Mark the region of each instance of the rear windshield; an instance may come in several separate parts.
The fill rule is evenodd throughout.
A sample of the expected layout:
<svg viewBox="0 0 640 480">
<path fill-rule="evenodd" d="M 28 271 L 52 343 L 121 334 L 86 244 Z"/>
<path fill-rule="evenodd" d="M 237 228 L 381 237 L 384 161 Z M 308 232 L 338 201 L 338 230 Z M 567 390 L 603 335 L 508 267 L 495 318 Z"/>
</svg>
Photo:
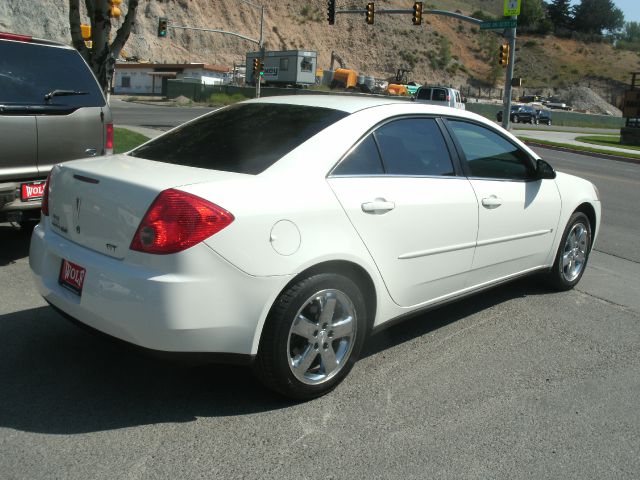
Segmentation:
<svg viewBox="0 0 640 480">
<path fill-rule="evenodd" d="M 104 106 L 105 101 L 98 84 L 87 65 L 82 59 L 78 52 L 74 50 L 38 44 L 0 40 L 0 104 L 11 105 L 42 105 L 75 107 Z M 49 101 L 45 101 L 45 95 L 56 90 L 84 92 L 76 95 L 53 95 Z"/>
<path fill-rule="evenodd" d="M 238 104 L 231 107 L 216 111 L 181 127 L 131 152 L 131 156 L 162 162 L 187 166 L 247 174 L 259 174 L 295 148 L 323 129 L 348 115 L 344 112 L 331 109 L 296 105 L 270 104 Z"/>
</svg>

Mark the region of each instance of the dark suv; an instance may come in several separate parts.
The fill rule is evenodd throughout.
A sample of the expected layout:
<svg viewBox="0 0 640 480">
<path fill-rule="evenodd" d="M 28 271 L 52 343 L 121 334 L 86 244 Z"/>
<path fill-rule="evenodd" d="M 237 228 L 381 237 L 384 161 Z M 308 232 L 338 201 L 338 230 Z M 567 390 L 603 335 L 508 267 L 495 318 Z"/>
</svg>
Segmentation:
<svg viewBox="0 0 640 480">
<path fill-rule="evenodd" d="M 68 160 L 112 153 L 113 145 L 113 123 L 111 113 L 99 84 L 87 64 L 75 49 L 57 42 L 0 32 L 0 222 L 9 221 L 25 224 L 37 221 L 45 180 L 53 165 Z"/>
<path fill-rule="evenodd" d="M 515 105 L 511 107 L 510 120 L 514 123 L 520 123 L 518 122 L 537 124 L 539 123 L 538 116 L 536 109 L 530 106 L 522 105 Z M 497 112 L 497 121 L 502 123 L 502 111 Z"/>
</svg>

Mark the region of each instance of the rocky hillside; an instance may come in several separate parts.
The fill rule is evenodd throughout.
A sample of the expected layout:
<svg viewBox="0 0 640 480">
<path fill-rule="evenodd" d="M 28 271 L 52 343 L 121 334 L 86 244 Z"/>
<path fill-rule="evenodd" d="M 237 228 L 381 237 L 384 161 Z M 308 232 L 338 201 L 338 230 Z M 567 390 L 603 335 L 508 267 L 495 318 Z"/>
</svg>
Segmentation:
<svg viewBox="0 0 640 480">
<path fill-rule="evenodd" d="M 338 53 L 348 66 L 364 74 L 387 78 L 403 67 L 410 68 L 409 79 L 418 82 L 479 85 L 502 81 L 504 71 L 495 65 L 500 37 L 494 33 L 484 33 L 469 24 L 445 17 L 427 16 L 421 27 L 412 26 L 410 15 L 377 15 L 373 26 L 365 24 L 363 15 L 337 15 L 335 26 L 329 26 L 326 20 L 326 0 L 262 0 L 265 7 L 264 34 L 267 50 L 306 49 L 319 51 L 319 67 L 329 68 L 331 51 Z M 255 45 L 232 36 L 184 30 L 171 30 L 167 38 L 159 39 L 156 35 L 158 17 L 167 16 L 171 24 L 205 28 L 214 28 L 237 32 L 258 39 L 260 27 L 260 10 L 238 0 L 141 0 L 136 25 L 125 49 L 127 55 L 154 62 L 203 62 L 221 65 L 244 63 L 245 52 L 255 49 Z M 610 88 L 618 82 L 627 82 L 628 71 L 640 70 L 640 56 L 631 52 L 616 52 L 607 44 L 584 45 L 572 40 L 561 40 L 554 37 L 518 37 L 516 72 L 532 89 L 588 82 Z M 70 43 L 67 2 L 63 0 L 0 0 L 0 30 L 30 34 Z M 503 0 L 433 0 L 424 6 L 470 14 L 479 9 L 494 15 L 499 14 Z M 406 0 L 376 1 L 376 8 L 411 8 L 413 2 Z M 364 8 L 366 2 L 337 0 L 337 8 Z M 34 11 L 48 12 L 41 21 L 34 21 Z M 113 20 L 114 28 L 120 21 Z"/>
</svg>

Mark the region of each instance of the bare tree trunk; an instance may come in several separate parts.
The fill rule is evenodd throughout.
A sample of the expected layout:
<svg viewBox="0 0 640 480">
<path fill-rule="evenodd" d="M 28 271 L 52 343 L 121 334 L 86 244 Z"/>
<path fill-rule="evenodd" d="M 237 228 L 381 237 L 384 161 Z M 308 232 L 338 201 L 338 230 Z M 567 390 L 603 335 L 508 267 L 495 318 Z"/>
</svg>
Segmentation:
<svg viewBox="0 0 640 480">
<path fill-rule="evenodd" d="M 91 23 L 91 35 L 92 45 L 90 49 L 86 47 L 81 31 L 81 26 L 79 0 L 69 0 L 69 15 L 70 29 L 73 45 L 85 59 L 93 71 L 103 91 L 108 94 L 115 67 L 115 61 L 126 42 L 135 23 L 136 12 L 138 5 L 138 0 L 129 0 L 127 13 L 123 25 L 119 28 L 115 40 L 109 45 L 111 28 L 110 5 L 109 0 L 84 0 Z"/>
</svg>

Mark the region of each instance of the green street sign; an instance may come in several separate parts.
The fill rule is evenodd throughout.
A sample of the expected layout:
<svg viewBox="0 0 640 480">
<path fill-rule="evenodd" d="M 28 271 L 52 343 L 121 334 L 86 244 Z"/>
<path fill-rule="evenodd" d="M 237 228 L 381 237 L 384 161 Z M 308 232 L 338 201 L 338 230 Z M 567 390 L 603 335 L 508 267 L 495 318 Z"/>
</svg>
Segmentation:
<svg viewBox="0 0 640 480">
<path fill-rule="evenodd" d="M 517 19 L 506 19 L 508 20 L 489 21 L 485 21 L 480 24 L 480 29 L 496 29 L 496 30 L 508 28 L 516 28 L 517 24 Z"/>
</svg>

